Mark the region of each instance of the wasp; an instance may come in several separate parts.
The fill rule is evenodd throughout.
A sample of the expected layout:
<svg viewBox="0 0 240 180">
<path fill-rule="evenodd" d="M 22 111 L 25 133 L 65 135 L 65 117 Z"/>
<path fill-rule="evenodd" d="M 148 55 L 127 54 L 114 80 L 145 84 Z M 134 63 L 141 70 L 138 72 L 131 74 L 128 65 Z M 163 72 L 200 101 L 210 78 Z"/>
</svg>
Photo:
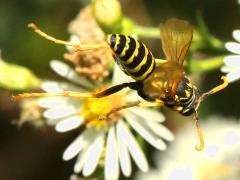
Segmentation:
<svg viewBox="0 0 240 180">
<path fill-rule="evenodd" d="M 98 92 L 89 93 L 69 92 L 57 93 L 53 94 L 49 93 L 23 93 L 13 97 L 14 100 L 30 97 L 47 96 L 66 96 L 74 98 L 101 98 L 116 93 L 125 88 L 129 88 L 136 91 L 145 101 L 139 101 L 119 107 L 113 109 L 103 117 L 99 118 L 106 118 L 112 114 L 123 109 L 135 106 L 160 107 L 165 106 L 185 116 L 193 115 L 193 116 L 196 121 L 197 131 L 200 141 L 200 145 L 195 147 L 197 150 L 201 150 L 204 145 L 203 137 L 199 126 L 198 125 L 198 117 L 197 110 L 201 102 L 207 97 L 225 88 L 228 84 L 227 79 L 223 76 L 223 83 L 215 87 L 208 92 L 202 93 L 200 91 L 191 81 L 186 75 L 183 66 L 184 61 L 192 41 L 193 35 L 193 29 L 190 23 L 184 20 L 180 20 L 172 17 L 160 26 L 160 31 L 162 44 L 162 48 L 166 56 L 166 60 L 159 59 L 154 57 L 153 53 L 149 50 L 145 44 L 129 36 L 121 34 L 111 34 L 107 36 L 106 43 L 101 44 L 83 45 L 76 45 L 69 42 L 57 39 L 43 32 L 34 24 L 29 24 L 30 27 L 41 36 L 58 44 L 73 46 L 76 51 L 81 51 L 92 50 L 100 48 L 108 48 L 112 53 L 114 59 L 124 73 L 132 77 L 134 81 L 120 84 Z"/>
</svg>

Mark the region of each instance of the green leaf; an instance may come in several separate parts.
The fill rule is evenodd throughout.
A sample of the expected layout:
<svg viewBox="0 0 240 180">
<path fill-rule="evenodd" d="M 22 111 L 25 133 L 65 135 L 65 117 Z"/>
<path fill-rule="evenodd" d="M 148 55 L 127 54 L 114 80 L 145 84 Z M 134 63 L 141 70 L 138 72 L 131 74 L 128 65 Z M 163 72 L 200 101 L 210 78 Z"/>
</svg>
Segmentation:
<svg viewBox="0 0 240 180">
<path fill-rule="evenodd" d="M 40 84 L 40 81 L 30 70 L 25 67 L 14 64 L 7 63 L 1 60 L 0 61 L 0 88 L 2 88 L 12 90 L 25 90 L 30 89 L 39 88 Z"/>
</svg>

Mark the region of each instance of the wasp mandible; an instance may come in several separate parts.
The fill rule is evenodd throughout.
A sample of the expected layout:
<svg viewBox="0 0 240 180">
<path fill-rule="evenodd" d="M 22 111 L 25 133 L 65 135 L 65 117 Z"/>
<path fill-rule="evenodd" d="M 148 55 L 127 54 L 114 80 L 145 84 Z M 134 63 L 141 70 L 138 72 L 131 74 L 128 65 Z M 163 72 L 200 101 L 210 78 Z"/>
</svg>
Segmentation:
<svg viewBox="0 0 240 180">
<path fill-rule="evenodd" d="M 190 79 L 185 74 L 183 67 L 184 60 L 191 44 L 193 36 L 193 30 L 191 24 L 184 20 L 180 20 L 175 18 L 171 18 L 164 23 L 160 27 L 162 46 L 164 52 L 166 56 L 166 60 L 156 59 L 145 44 L 129 36 L 121 34 L 111 34 L 107 36 L 106 43 L 101 44 L 83 45 L 77 45 L 66 41 L 60 40 L 48 35 L 42 31 L 34 24 L 29 24 L 30 27 L 41 36 L 55 43 L 74 47 L 75 51 L 81 51 L 92 50 L 100 48 L 107 48 L 111 51 L 115 61 L 119 66 L 123 72 L 132 77 L 136 81 L 122 83 L 99 92 L 88 93 L 70 92 L 69 91 L 61 93 L 23 93 L 13 97 L 14 100 L 18 100 L 29 97 L 52 96 L 66 96 L 74 98 L 101 98 L 116 93 L 125 88 L 129 88 L 136 91 L 145 101 L 139 101 L 119 107 L 113 109 L 103 117 L 99 118 L 107 118 L 112 114 L 123 109 L 135 106 L 161 107 L 166 106 L 175 111 L 176 111 L 185 116 L 193 115 L 195 120 L 196 120 L 197 130 L 200 140 L 200 146 L 195 149 L 200 150 L 204 147 L 204 143 L 201 131 L 198 125 L 198 117 L 197 110 L 201 101 L 203 101 L 206 97 L 215 93 L 225 88 L 228 84 L 226 78 L 222 76 L 223 83 L 207 92 L 201 93 L 197 87 L 192 84 Z"/>
</svg>

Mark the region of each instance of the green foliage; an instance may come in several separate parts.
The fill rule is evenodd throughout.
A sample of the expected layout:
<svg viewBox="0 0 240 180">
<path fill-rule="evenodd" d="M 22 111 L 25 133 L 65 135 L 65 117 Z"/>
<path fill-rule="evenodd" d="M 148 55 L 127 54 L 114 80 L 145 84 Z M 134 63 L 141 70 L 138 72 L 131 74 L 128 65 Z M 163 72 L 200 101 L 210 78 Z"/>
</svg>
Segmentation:
<svg viewBox="0 0 240 180">
<path fill-rule="evenodd" d="M 28 69 L 22 66 L 21 66 L 14 64 L 7 63 L 1 60 L 0 61 L 0 88 L 2 88 L 10 90 L 25 90 L 29 89 L 38 88 L 40 84 L 40 80 Z"/>
</svg>

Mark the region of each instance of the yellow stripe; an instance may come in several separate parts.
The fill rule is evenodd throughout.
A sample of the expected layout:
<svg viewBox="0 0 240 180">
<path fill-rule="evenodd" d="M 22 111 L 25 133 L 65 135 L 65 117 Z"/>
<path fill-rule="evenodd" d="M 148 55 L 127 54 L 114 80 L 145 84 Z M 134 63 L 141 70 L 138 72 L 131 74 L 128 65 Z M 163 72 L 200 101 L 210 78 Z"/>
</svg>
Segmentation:
<svg viewBox="0 0 240 180">
<path fill-rule="evenodd" d="M 139 52 L 138 50 L 140 46 L 141 45 L 137 42 L 139 41 L 134 40 L 136 41 L 136 47 L 133 54 L 132 55 L 127 61 L 123 61 L 124 64 L 128 64 L 132 63 L 133 60 L 135 56 L 137 56 Z"/>
<path fill-rule="evenodd" d="M 117 51 L 117 47 L 120 42 L 120 37 L 117 33 L 116 36 L 116 42 L 114 47 L 114 51 Z"/>
<path fill-rule="evenodd" d="M 148 53 L 151 53 L 152 61 L 152 63 L 149 69 L 141 76 L 137 77 L 132 77 L 136 80 L 142 80 L 146 78 L 148 76 L 146 75 L 150 75 L 148 74 L 153 70 L 155 61 L 154 60 L 151 52 Z"/>
<path fill-rule="evenodd" d="M 187 84 L 190 88 L 194 88 L 193 87 L 191 83 L 187 83 Z"/>
<path fill-rule="evenodd" d="M 186 97 L 189 98 L 191 94 L 190 93 L 189 91 L 185 90 Z"/>
<path fill-rule="evenodd" d="M 130 38 L 128 36 L 124 36 L 126 37 L 126 45 L 123 50 L 121 54 L 120 53 L 120 57 L 121 57 L 125 56 L 126 52 L 129 48 Z M 122 60 L 121 62 L 123 62 Z"/>
<path fill-rule="evenodd" d="M 189 109 L 185 109 L 181 112 L 184 113 L 185 113 L 189 111 Z"/>
<path fill-rule="evenodd" d="M 183 107 L 181 106 L 174 106 L 173 109 L 174 110 L 179 112 L 183 110 Z"/>
<path fill-rule="evenodd" d="M 145 51 L 145 55 L 143 59 L 139 65 L 133 69 L 126 68 L 129 72 L 133 73 L 139 71 L 144 64 L 146 64 L 147 58 L 148 50 L 144 44 Z"/>
</svg>

